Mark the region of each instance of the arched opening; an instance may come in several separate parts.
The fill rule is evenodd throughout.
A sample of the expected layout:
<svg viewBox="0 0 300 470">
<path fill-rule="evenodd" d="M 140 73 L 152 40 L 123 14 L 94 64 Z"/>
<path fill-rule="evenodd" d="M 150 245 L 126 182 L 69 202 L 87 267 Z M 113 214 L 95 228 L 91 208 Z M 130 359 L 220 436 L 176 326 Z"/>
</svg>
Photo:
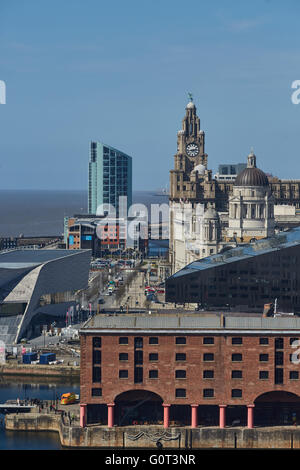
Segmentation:
<svg viewBox="0 0 300 470">
<path fill-rule="evenodd" d="M 115 400 L 115 423 L 120 426 L 137 425 L 163 424 L 163 401 L 161 397 L 155 393 L 145 390 L 131 390 L 118 395 Z"/>
<path fill-rule="evenodd" d="M 254 417 L 255 425 L 260 426 L 292 425 L 293 424 L 300 423 L 300 397 L 290 392 L 282 391 L 273 391 L 262 394 L 255 399 Z"/>
</svg>

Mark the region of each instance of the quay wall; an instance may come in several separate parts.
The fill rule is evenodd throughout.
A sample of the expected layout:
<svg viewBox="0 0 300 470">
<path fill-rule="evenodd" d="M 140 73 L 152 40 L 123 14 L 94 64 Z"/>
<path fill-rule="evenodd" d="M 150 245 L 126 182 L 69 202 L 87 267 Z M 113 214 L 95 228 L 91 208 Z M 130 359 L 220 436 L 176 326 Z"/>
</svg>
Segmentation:
<svg viewBox="0 0 300 470">
<path fill-rule="evenodd" d="M 45 366 L 37 364 L 36 365 L 26 364 L 14 364 L 12 365 L 8 364 L 0 365 L 0 375 L 15 375 L 53 377 L 58 376 L 65 377 L 69 377 L 73 376 L 80 377 L 80 366 L 47 365 Z"/>
<path fill-rule="evenodd" d="M 59 415 L 25 413 L 23 414 L 8 414 L 5 418 L 5 429 L 15 431 L 54 431 L 59 433 L 61 445 L 65 447 L 100 448 L 157 448 L 157 441 L 161 444 L 162 448 L 185 449 L 206 449 L 210 448 L 243 449 L 300 449 L 300 427 L 275 427 L 250 429 L 246 428 L 200 428 L 194 429 L 182 427 L 176 427 L 165 430 L 160 426 L 137 426 L 108 428 L 104 426 L 91 426 L 83 428 L 76 426 L 65 425 Z"/>
</svg>

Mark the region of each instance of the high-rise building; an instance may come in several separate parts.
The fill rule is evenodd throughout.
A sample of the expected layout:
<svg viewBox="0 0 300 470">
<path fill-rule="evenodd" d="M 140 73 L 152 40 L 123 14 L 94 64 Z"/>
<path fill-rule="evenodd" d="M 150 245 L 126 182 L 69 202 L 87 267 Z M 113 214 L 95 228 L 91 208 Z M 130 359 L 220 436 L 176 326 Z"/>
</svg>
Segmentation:
<svg viewBox="0 0 300 470">
<path fill-rule="evenodd" d="M 115 209 L 115 216 L 119 216 L 119 205 L 121 196 L 127 196 L 127 209 L 132 205 L 132 158 L 124 153 L 114 148 L 100 142 L 91 142 L 90 149 L 89 174 L 88 205 L 88 213 L 101 215 L 105 213 L 112 213 L 112 208 Z"/>
</svg>

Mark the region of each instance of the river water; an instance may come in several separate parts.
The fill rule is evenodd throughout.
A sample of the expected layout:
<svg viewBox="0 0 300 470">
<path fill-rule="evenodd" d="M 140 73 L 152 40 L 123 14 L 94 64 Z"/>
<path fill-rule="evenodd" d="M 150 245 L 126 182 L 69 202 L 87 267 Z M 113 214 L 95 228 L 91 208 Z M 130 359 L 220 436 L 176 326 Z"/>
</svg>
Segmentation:
<svg viewBox="0 0 300 470">
<path fill-rule="evenodd" d="M 54 400 L 60 397 L 62 393 L 71 392 L 78 394 L 80 389 L 78 380 L 74 380 L 46 379 L 21 378 L 11 377 L 7 378 L 0 377 L 0 403 L 4 403 L 6 400 L 19 398 L 24 399 L 37 398 L 43 400 Z M 59 434 L 55 432 L 38 432 L 6 431 L 4 427 L 4 415 L 0 413 L 0 450 L 52 450 L 61 449 Z"/>
</svg>

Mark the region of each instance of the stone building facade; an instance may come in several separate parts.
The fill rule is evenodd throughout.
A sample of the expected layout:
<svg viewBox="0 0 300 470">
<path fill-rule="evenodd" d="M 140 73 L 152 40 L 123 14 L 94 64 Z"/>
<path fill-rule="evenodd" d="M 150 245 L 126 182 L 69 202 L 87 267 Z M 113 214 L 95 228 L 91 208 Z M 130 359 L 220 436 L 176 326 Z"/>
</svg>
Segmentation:
<svg viewBox="0 0 300 470">
<path fill-rule="evenodd" d="M 182 129 L 177 132 L 177 152 L 174 157 L 174 168 L 170 172 L 170 191 L 169 202 L 170 208 L 169 229 L 169 259 L 173 273 L 181 269 L 187 264 L 192 261 L 222 250 L 226 244 L 234 241 L 239 243 L 270 236 L 274 233 L 275 224 L 274 215 L 274 207 L 279 206 L 285 207 L 294 206 L 300 213 L 300 180 L 281 180 L 267 175 L 256 167 L 256 156 L 251 153 L 248 158 L 248 165 L 253 165 L 253 170 L 247 168 L 240 173 L 258 173 L 262 178 L 259 183 L 244 179 L 242 184 L 238 186 L 239 174 L 236 179 L 220 180 L 212 177 L 212 171 L 207 168 L 208 158 L 205 148 L 205 133 L 200 127 L 200 120 L 197 114 L 195 104 L 191 100 L 186 107 L 186 113 L 182 123 Z M 202 237 L 204 230 L 196 235 L 192 228 L 196 225 L 200 225 L 201 211 L 197 213 L 200 204 L 203 215 L 207 209 L 215 210 L 220 216 L 220 238 L 214 241 L 214 246 Z M 183 213 L 188 213 L 188 219 Z"/>
</svg>

